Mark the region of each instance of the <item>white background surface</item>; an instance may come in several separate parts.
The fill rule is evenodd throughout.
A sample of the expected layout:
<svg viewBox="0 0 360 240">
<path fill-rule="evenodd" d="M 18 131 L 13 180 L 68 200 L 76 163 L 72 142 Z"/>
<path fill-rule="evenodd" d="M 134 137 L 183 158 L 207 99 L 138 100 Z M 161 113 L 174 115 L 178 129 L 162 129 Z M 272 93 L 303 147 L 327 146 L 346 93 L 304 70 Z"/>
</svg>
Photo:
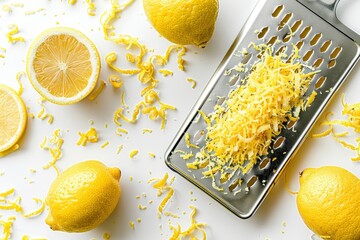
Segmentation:
<svg viewBox="0 0 360 240">
<path fill-rule="evenodd" d="M 167 68 L 174 71 L 174 76 L 166 78 L 159 75 L 160 83 L 158 87 L 161 99 L 165 102 L 176 106 L 179 110 L 168 113 L 168 122 L 165 130 L 160 130 L 160 122 L 153 122 L 143 115 L 136 125 L 123 125 L 130 131 L 127 136 L 119 137 L 114 134 L 116 127 L 112 120 L 114 111 L 121 106 L 120 92 L 113 90 L 109 84 L 101 95 L 93 102 L 86 100 L 71 106 L 58 106 L 45 102 L 47 112 L 54 115 L 54 121 L 51 125 L 37 118 L 29 120 L 24 139 L 20 150 L 0 160 L 0 171 L 5 173 L 0 179 L 0 191 L 15 187 L 17 196 L 22 196 L 22 202 L 26 212 L 37 208 L 31 199 L 34 197 L 45 198 L 50 184 L 57 175 L 53 169 L 45 170 L 41 169 L 50 159 L 50 154 L 38 147 L 45 136 L 50 136 L 54 130 L 60 128 L 64 139 L 63 156 L 57 165 L 61 171 L 77 162 L 90 159 L 98 159 L 110 166 L 119 166 L 122 170 L 121 186 L 123 193 L 117 209 L 105 223 L 96 229 L 82 234 L 71 234 L 51 231 L 44 221 L 48 211 L 33 219 L 24 219 L 21 215 L 11 212 L 1 212 L 4 218 L 11 215 L 17 216 L 13 229 L 12 239 L 20 239 L 25 234 L 33 238 L 42 237 L 53 240 L 62 239 L 102 239 L 102 235 L 106 232 L 111 234 L 111 239 L 168 239 L 171 233 L 168 227 L 168 220 L 175 225 L 177 221 L 185 230 L 189 224 L 189 204 L 198 207 L 197 221 L 207 223 L 206 231 L 209 239 L 264 239 L 310 239 L 311 233 L 303 223 L 297 211 L 295 197 L 286 191 L 284 175 L 254 216 L 247 220 L 241 220 L 184 179 L 169 170 L 165 165 L 163 159 L 164 152 L 219 63 L 255 5 L 256 1 L 236 0 L 220 0 L 220 11 L 215 32 L 211 41 L 205 49 L 190 47 L 185 57 L 187 70 L 184 74 L 176 69 L 176 58 L 172 57 Z M 124 47 L 104 40 L 99 19 L 101 14 L 110 7 L 109 1 L 95 1 L 96 14 L 93 18 L 86 13 L 87 5 L 80 0 L 75 6 L 68 5 L 67 1 L 56 1 L 34 0 L 24 2 L 24 8 L 12 7 L 12 13 L 5 13 L 0 8 L 0 46 L 7 48 L 6 59 L 0 59 L 0 82 L 18 89 L 15 77 L 18 72 L 25 70 L 25 57 L 28 45 L 40 32 L 49 27 L 60 26 L 69 26 L 77 28 L 89 36 L 98 46 L 103 61 L 101 75 L 101 79 L 107 80 L 111 72 L 103 60 L 106 54 L 112 51 L 125 54 Z M 359 163 L 352 163 L 350 158 L 354 154 L 338 144 L 330 137 L 319 139 L 308 138 L 286 171 L 289 187 L 296 192 L 298 188 L 298 173 L 307 167 L 315 167 L 325 165 L 336 165 L 345 167 L 360 177 Z M 128 8 L 115 24 L 117 33 L 131 34 L 156 53 L 163 54 L 170 43 L 159 36 L 146 19 L 142 7 L 141 0 L 135 0 L 134 4 Z M 162 177 L 165 172 L 177 177 L 174 183 L 175 195 L 165 209 L 179 215 L 181 219 L 165 218 L 158 219 L 156 213 L 157 207 L 162 198 L 156 197 L 156 191 L 146 182 L 153 177 Z M 351 103 L 359 102 L 360 76 L 359 66 L 357 66 L 325 112 L 333 111 L 336 117 L 341 117 L 341 109 L 340 98 L 342 92 L 346 93 L 346 101 Z M 360 1 L 342 0 L 338 12 L 341 20 L 356 31 L 360 32 L 359 18 Z M 126 102 L 131 108 L 141 99 L 139 94 L 142 87 L 135 76 L 124 76 Z M 100 141 L 81 148 L 75 144 L 78 139 L 78 131 L 86 132 L 90 127 L 89 120 L 94 120 L 95 126 L 99 133 Z M 40 97 L 30 85 L 27 79 L 23 79 L 24 89 L 23 98 L 31 113 L 37 114 L 41 107 L 36 103 Z M 26 43 L 9 44 L 5 37 L 8 24 L 17 24 Z M 46 11 L 28 16 L 23 15 L 26 10 L 36 10 L 43 6 Z M 187 76 L 196 79 L 198 84 L 194 90 L 186 80 Z M 132 161 L 128 156 L 132 149 L 139 149 L 139 154 Z M 154 130 L 152 134 L 142 134 L 142 128 L 150 128 Z M 116 151 L 119 144 L 125 145 L 123 151 L 117 156 Z M 0 7 L 6 4 L 23 1 L 8 1 L 0 0 Z M 139 204 L 146 205 L 148 210 L 141 211 L 137 208 Z M 156 159 L 152 159 L 147 155 L 150 151 L 156 153 Z M 129 221 L 135 221 L 135 231 L 128 226 Z M 146 198 L 135 199 L 141 193 L 146 193 Z M 106 141 L 111 143 L 105 148 L 99 147 Z M 37 173 L 30 173 L 29 168 L 36 169 Z M 142 218 L 141 224 L 136 222 L 136 218 Z M 148 200 L 153 200 L 154 204 L 149 204 Z"/>
</svg>

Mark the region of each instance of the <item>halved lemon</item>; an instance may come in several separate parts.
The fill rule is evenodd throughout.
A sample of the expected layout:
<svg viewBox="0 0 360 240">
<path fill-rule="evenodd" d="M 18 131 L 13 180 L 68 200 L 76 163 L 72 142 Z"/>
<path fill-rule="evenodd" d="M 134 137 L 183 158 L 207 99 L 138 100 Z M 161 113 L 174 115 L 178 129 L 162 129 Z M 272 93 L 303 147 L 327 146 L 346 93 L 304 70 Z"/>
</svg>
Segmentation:
<svg viewBox="0 0 360 240">
<path fill-rule="evenodd" d="M 80 101 L 90 94 L 94 89 L 98 80 L 100 71 L 100 57 L 97 49 L 95 45 L 89 38 L 79 31 L 71 28 L 63 27 L 56 27 L 44 31 L 34 40 L 30 46 L 27 56 L 27 60 L 26 67 L 28 76 L 31 83 L 38 93 L 47 100 L 54 103 L 64 105 L 75 103 Z"/>
<path fill-rule="evenodd" d="M 26 127 L 27 121 L 27 114 L 24 102 L 18 94 L 18 93 L 9 87 L 0 84 L 0 138 L 0 153 L 5 151 L 9 149 L 17 143 L 23 134 Z"/>
</svg>

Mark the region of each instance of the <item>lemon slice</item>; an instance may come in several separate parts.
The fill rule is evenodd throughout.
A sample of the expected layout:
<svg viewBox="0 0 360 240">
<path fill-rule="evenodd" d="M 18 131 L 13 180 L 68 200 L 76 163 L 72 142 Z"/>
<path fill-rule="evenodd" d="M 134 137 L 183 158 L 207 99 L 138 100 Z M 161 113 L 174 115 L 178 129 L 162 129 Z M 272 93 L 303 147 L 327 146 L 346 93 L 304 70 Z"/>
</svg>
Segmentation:
<svg viewBox="0 0 360 240">
<path fill-rule="evenodd" d="M 27 114 L 25 106 L 23 101 L 17 93 L 12 89 L 4 85 L 0 85 L 0 139 L 0 153 L 5 151 L 9 149 L 17 143 L 23 134 L 26 127 L 27 119 Z"/>
<path fill-rule="evenodd" d="M 93 42 L 82 33 L 75 29 L 62 27 L 56 27 L 44 31 L 33 41 L 28 51 L 26 67 L 28 76 L 31 83 L 38 93 L 47 100 L 54 103 L 64 105 L 75 103 L 80 101 L 90 94 L 95 87 L 100 74 L 100 59 L 98 51 Z"/>
</svg>

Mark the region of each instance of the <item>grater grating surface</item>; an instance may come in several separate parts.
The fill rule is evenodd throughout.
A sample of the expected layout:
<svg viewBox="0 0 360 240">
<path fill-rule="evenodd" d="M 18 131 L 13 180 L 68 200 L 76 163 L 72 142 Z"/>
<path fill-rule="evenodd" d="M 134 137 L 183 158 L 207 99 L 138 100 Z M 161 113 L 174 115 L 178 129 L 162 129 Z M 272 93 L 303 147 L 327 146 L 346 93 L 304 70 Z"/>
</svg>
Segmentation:
<svg viewBox="0 0 360 240">
<path fill-rule="evenodd" d="M 253 215 L 271 189 L 291 158 L 296 152 L 319 116 L 359 59 L 359 36 L 340 23 L 336 18 L 335 11 L 338 0 L 327 1 L 321 0 L 316 1 L 302 0 L 260 0 L 250 17 L 195 105 L 167 151 L 165 158 L 166 164 L 172 169 L 200 188 L 242 219 Z M 191 141 L 196 143 L 200 148 L 205 145 L 206 125 L 202 120 L 198 121 L 200 110 L 207 114 L 213 113 L 215 104 L 222 104 L 231 90 L 238 87 L 246 73 L 238 72 L 232 68 L 242 62 L 249 69 L 258 59 L 259 52 L 252 48 L 247 48 L 252 42 L 258 45 L 263 43 L 274 46 L 274 53 L 282 52 L 290 56 L 294 45 L 300 49 L 301 62 L 316 69 L 321 71 L 314 76 L 305 98 L 314 90 L 318 93 L 314 101 L 308 109 L 300 113 L 300 119 L 295 123 L 289 122 L 278 138 L 274 140 L 273 151 L 253 167 L 251 171 L 244 175 L 238 171 L 225 182 L 220 181 L 219 174 L 215 174 L 215 184 L 225 190 L 219 191 L 213 188 L 212 178 L 203 178 L 202 170 L 187 169 L 186 162 L 192 160 L 184 160 L 176 152 L 177 150 L 189 152 L 184 140 L 185 133 L 190 133 Z M 247 54 L 241 54 L 243 49 L 247 49 Z M 199 149 L 191 149 L 194 155 Z"/>
</svg>

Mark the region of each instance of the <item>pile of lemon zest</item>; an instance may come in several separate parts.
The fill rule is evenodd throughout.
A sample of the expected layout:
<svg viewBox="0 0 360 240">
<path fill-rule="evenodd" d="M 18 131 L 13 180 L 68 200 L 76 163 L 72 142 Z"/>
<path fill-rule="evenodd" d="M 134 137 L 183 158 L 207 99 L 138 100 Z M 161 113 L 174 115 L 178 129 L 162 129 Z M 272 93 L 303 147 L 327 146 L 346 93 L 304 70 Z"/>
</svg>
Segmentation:
<svg viewBox="0 0 360 240">
<path fill-rule="evenodd" d="M 154 153 L 150 152 L 148 154 L 151 158 L 155 158 L 156 156 Z"/>
<path fill-rule="evenodd" d="M 135 227 L 135 223 L 133 221 L 129 221 L 129 225 L 134 231 Z"/>
<path fill-rule="evenodd" d="M 102 27 L 103 33 L 105 37 L 105 39 L 109 39 L 110 38 L 109 33 L 109 31 L 114 29 L 113 25 L 112 25 L 114 20 L 119 18 L 120 17 L 119 15 L 130 5 L 135 1 L 133 0 L 129 0 L 126 2 L 120 5 L 119 4 L 117 0 L 111 0 L 111 9 L 106 11 L 101 15 L 100 20 Z"/>
<path fill-rule="evenodd" d="M 120 127 L 119 126 L 116 130 L 115 134 L 119 136 L 122 136 L 122 134 L 128 134 L 128 131 L 125 129 Z"/>
<path fill-rule="evenodd" d="M 7 220 L 0 220 L 0 224 L 3 228 L 3 236 L 0 238 L 4 240 L 9 240 L 11 236 L 12 225 L 13 223 L 16 219 L 14 216 L 9 216 Z"/>
<path fill-rule="evenodd" d="M 120 154 L 121 150 L 123 149 L 123 145 L 120 145 L 117 150 L 116 154 Z"/>
<path fill-rule="evenodd" d="M 165 77 L 169 76 L 173 76 L 173 72 L 167 69 L 159 69 L 158 72 L 160 73 Z"/>
<path fill-rule="evenodd" d="M 10 148 L 2 152 L 0 152 L 0 158 L 3 157 L 4 157 L 14 152 L 20 148 L 19 144 L 16 144 L 14 145 Z"/>
<path fill-rule="evenodd" d="M 88 15 L 93 16 L 95 16 L 95 8 L 96 10 L 94 3 L 93 4 L 92 0 L 86 0 L 87 5 L 88 3 L 88 7 L 87 11 Z"/>
<path fill-rule="evenodd" d="M 61 137 L 61 133 L 60 129 L 56 129 L 53 133 L 51 138 L 50 138 L 48 142 L 46 135 L 43 141 L 41 142 L 40 147 L 41 148 L 47 151 L 51 154 L 51 159 L 49 163 L 47 165 L 43 166 L 43 169 L 48 169 L 52 166 L 56 171 L 58 175 L 60 174 L 59 170 L 55 164 L 60 159 L 62 155 L 62 151 L 61 148 L 64 142 L 64 141 Z"/>
<path fill-rule="evenodd" d="M 140 204 L 138 206 L 139 211 L 140 210 L 146 210 L 147 208 L 147 206 L 144 206 Z"/>
<path fill-rule="evenodd" d="M 97 132 L 95 128 L 92 127 L 85 133 L 78 132 L 80 138 L 76 144 L 80 146 L 86 146 L 88 142 L 94 143 L 98 142 L 98 136 Z"/>
<path fill-rule="evenodd" d="M 253 65 L 251 72 L 244 80 L 244 84 L 240 86 L 229 94 L 225 108 L 218 108 L 211 115 L 210 119 L 205 120 L 208 125 L 205 145 L 204 149 L 209 153 L 214 161 L 212 162 L 213 166 L 222 168 L 226 167 L 231 169 L 239 166 L 244 174 L 248 172 L 261 156 L 267 156 L 273 137 L 279 135 L 288 117 L 292 115 L 292 109 L 301 106 L 301 101 L 309 86 L 311 80 L 308 76 L 304 78 L 302 72 L 304 67 L 299 63 L 291 62 L 286 62 L 279 56 L 272 56 L 271 48 L 259 46 L 255 47 L 265 51 L 264 52 L 260 61 Z M 210 175 L 213 179 L 213 168 L 211 168 Z M 248 161 L 250 162 L 244 168 L 243 165 Z M 214 122 L 211 126 L 210 122 Z"/>
<path fill-rule="evenodd" d="M 104 142 L 101 146 L 101 148 L 104 148 L 108 146 L 109 145 L 109 141 Z"/>
<path fill-rule="evenodd" d="M 19 87 L 18 94 L 21 95 L 22 95 L 23 91 L 24 87 L 23 89 L 23 84 L 21 82 L 21 77 L 24 76 L 26 77 L 27 76 L 25 72 L 23 71 L 21 71 L 17 73 L 16 77 L 17 83 L 18 81 Z"/>
<path fill-rule="evenodd" d="M 120 76 L 116 75 L 110 75 L 108 79 L 109 83 L 115 88 L 121 88 L 123 86 L 123 82 Z"/>
<path fill-rule="evenodd" d="M 106 84 L 104 80 L 101 80 L 99 87 L 92 92 L 91 93 L 88 97 L 88 99 L 92 101 L 96 99 L 101 93 L 106 86 Z"/>
<path fill-rule="evenodd" d="M 130 158 L 134 158 L 139 152 L 139 151 L 135 149 L 136 150 L 132 150 L 129 155 Z"/>
<path fill-rule="evenodd" d="M 19 33 L 19 29 L 17 25 L 16 24 L 12 24 L 8 26 L 9 30 L 6 34 L 6 36 L 8 40 L 8 42 L 12 43 L 12 44 L 20 41 L 21 42 L 25 42 L 25 39 L 23 37 L 19 36 L 12 36 Z"/>
<path fill-rule="evenodd" d="M 195 80 L 191 78 L 187 78 L 187 81 L 193 85 L 191 87 L 194 89 L 195 88 L 197 84 L 196 80 Z"/>
<path fill-rule="evenodd" d="M 44 211 L 45 207 L 45 202 L 42 200 L 38 198 L 33 198 L 33 200 L 37 203 L 41 203 L 41 204 L 40 208 L 30 213 L 24 214 L 23 217 L 28 218 L 34 217 L 39 215 Z"/>
<path fill-rule="evenodd" d="M 68 3 L 72 5 L 76 3 L 78 1 L 76 0 L 68 0 Z"/>
</svg>

